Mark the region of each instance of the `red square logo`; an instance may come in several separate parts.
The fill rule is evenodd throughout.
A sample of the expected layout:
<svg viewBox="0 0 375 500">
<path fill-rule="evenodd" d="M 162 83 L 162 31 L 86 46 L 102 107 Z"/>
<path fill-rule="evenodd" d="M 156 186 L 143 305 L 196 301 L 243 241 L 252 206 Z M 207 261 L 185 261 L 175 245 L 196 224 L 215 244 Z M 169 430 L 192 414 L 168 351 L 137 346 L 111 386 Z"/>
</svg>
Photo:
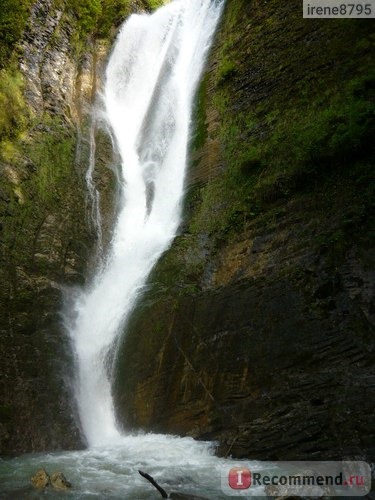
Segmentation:
<svg viewBox="0 0 375 500">
<path fill-rule="evenodd" d="M 235 489 L 248 489 L 251 485 L 251 471 L 246 468 L 235 467 L 230 470 L 228 476 L 228 481 L 230 488 Z"/>
</svg>

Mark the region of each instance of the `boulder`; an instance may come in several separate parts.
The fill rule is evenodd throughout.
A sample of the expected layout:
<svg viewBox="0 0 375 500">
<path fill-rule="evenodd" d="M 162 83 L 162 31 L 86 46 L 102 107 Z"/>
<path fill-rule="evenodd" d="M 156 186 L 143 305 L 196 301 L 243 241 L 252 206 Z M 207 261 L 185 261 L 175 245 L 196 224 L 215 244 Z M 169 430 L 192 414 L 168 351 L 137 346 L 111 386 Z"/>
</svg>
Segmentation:
<svg viewBox="0 0 375 500">
<path fill-rule="evenodd" d="M 41 469 L 36 472 L 36 473 L 31 479 L 31 481 L 34 487 L 39 489 L 43 489 L 47 487 L 50 483 L 50 478 L 48 474 L 45 470 L 46 469 Z"/>
<path fill-rule="evenodd" d="M 51 484 L 54 489 L 59 490 L 66 490 L 72 487 L 71 483 L 67 480 L 62 472 L 54 472 L 51 476 Z"/>
</svg>

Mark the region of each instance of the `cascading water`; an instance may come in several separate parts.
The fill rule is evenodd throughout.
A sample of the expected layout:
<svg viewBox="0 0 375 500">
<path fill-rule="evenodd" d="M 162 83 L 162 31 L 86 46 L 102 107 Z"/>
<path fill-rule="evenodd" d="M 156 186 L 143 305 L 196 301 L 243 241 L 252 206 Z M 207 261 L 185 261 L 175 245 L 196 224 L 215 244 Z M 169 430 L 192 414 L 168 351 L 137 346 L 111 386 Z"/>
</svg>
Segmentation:
<svg viewBox="0 0 375 500">
<path fill-rule="evenodd" d="M 104 99 L 108 125 L 122 159 L 121 204 L 110 249 L 89 289 L 80 293 L 73 310 L 75 321 L 70 333 L 76 359 L 76 396 L 82 428 L 90 447 L 84 451 L 29 455 L 10 460 L 0 460 L 0 490 L 13 498 L 24 498 L 30 475 L 43 466 L 49 471 L 62 470 L 74 486 L 68 498 L 155 499 L 154 491 L 137 472 L 140 468 L 152 475 L 169 491 L 199 494 L 211 499 L 228 498 L 221 490 L 221 471 L 224 466 L 227 472 L 233 464 L 230 460 L 215 458 L 213 443 L 199 442 L 192 439 L 153 434 L 123 435 L 117 428 L 111 392 L 111 361 L 117 338 L 121 333 L 152 268 L 160 256 L 169 246 L 177 231 L 180 221 L 190 122 L 194 93 L 224 0 L 175 0 L 153 14 L 132 16 L 121 29 L 107 68 Z M 88 187 L 96 194 L 92 179 L 95 155 L 94 142 L 90 141 L 90 163 L 87 175 Z M 42 497 L 56 499 L 57 492 L 45 491 Z M 31 490 L 30 498 L 36 498 Z M 257 468 L 253 461 L 252 470 Z"/>
<path fill-rule="evenodd" d="M 106 264 L 96 277 L 90 289 L 79 296 L 76 305 L 77 320 L 71 334 L 77 362 L 76 395 L 82 428 L 90 447 L 118 442 L 120 435 L 116 425 L 111 390 L 109 351 L 120 334 L 153 266 L 172 241 L 179 227 L 191 113 L 194 94 L 204 62 L 224 1 L 206 0 L 175 0 L 151 15 L 132 15 L 121 30 L 107 68 L 104 95 L 107 119 L 112 129 L 122 161 L 122 202 Z"/>
</svg>

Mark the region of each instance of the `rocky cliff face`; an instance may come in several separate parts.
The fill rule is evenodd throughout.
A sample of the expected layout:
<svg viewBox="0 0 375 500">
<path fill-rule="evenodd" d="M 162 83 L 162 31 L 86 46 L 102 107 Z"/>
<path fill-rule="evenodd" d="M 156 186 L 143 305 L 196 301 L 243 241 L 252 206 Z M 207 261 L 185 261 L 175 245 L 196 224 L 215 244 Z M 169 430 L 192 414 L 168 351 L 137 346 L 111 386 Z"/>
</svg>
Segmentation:
<svg viewBox="0 0 375 500">
<path fill-rule="evenodd" d="M 0 453 L 4 454 L 60 448 L 67 449 L 83 446 L 74 414 L 74 406 L 69 389 L 72 361 L 61 315 L 64 295 L 67 301 L 74 291 L 74 286 L 83 284 L 88 273 L 87 264 L 95 253 L 96 233 L 90 219 L 90 204 L 84 178 L 88 163 L 89 151 L 90 108 L 108 45 L 89 43 L 85 52 L 78 52 L 73 45 L 73 35 L 76 28 L 76 18 L 64 9 L 64 5 L 50 0 L 38 0 L 31 8 L 29 21 L 20 44 L 20 67 L 24 82 L 24 93 L 29 116 L 28 128 L 18 138 L 2 143 L 0 207 L 1 226 L 0 307 L 0 369 L 2 374 L 0 388 Z M 114 178 L 106 167 L 112 158 L 106 142 L 98 150 L 98 156 L 104 156 L 99 174 L 104 198 Z"/>
<path fill-rule="evenodd" d="M 30 18 L 22 42 L 23 53 L 20 65 L 22 72 L 26 79 L 27 87 L 25 94 L 28 102 L 36 114 L 42 114 L 46 111 L 55 112 L 61 114 L 65 112 L 66 117 L 70 119 L 69 107 L 73 102 L 73 94 L 75 90 L 75 80 L 77 68 L 72 56 L 71 38 L 72 26 L 64 19 L 62 9 L 54 8 L 52 0 L 41 0 L 31 6 Z"/>
<path fill-rule="evenodd" d="M 347 457 L 373 457 L 373 338 L 374 260 L 371 230 L 373 195 L 370 181 L 374 158 L 370 137 L 375 127 L 372 115 L 374 72 L 371 60 L 373 36 L 369 22 L 302 20 L 300 2 L 228 0 L 224 18 L 197 100 L 195 135 L 193 141 L 184 222 L 181 232 L 150 278 L 150 285 L 131 322 L 119 352 L 115 392 L 119 418 L 125 427 L 190 435 L 219 441 L 221 454 L 260 459 L 331 459 Z"/>
</svg>

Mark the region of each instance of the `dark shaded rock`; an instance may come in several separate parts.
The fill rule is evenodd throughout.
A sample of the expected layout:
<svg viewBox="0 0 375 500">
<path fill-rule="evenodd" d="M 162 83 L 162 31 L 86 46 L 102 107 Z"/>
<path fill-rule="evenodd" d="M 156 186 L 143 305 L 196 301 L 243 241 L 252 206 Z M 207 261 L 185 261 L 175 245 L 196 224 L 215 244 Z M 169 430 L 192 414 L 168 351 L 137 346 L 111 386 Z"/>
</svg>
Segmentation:
<svg viewBox="0 0 375 500">
<path fill-rule="evenodd" d="M 192 297 L 177 298 L 173 301 L 145 304 L 139 312 L 124 343 L 124 351 L 131 354 L 120 367 L 121 388 L 116 390 L 129 427 L 184 434 L 221 441 L 220 452 L 242 458 L 275 459 L 316 457 L 339 458 L 344 451 L 349 455 L 360 451 L 371 453 L 371 399 L 366 399 L 374 380 L 366 367 L 368 362 L 367 345 L 371 344 L 371 335 L 352 328 L 353 321 L 366 328 L 359 311 L 352 307 L 349 318 L 338 312 L 340 328 L 334 327 L 331 318 L 325 318 L 325 313 L 307 312 L 308 302 L 296 286 L 285 281 L 273 282 L 254 281 L 233 285 Z M 356 422 L 356 432 L 350 431 L 352 421 Z"/>
</svg>

